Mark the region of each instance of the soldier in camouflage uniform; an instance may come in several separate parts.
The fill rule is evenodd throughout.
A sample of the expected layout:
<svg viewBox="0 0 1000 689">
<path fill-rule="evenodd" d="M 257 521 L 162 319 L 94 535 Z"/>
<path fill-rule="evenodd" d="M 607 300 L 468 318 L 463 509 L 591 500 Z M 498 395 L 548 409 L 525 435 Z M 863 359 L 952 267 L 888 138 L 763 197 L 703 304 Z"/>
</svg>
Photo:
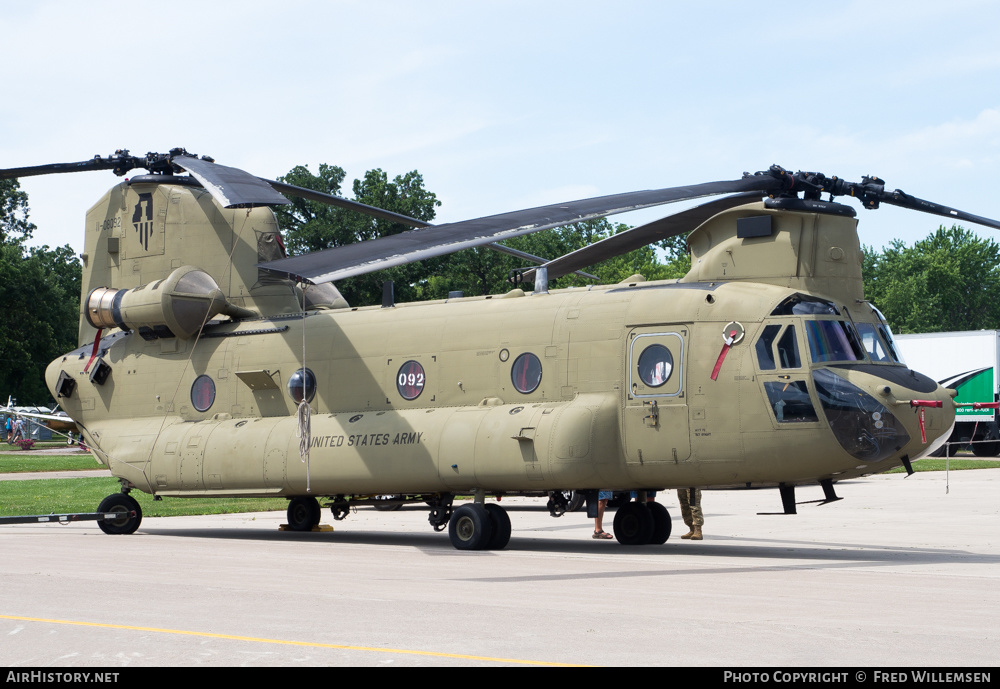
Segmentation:
<svg viewBox="0 0 1000 689">
<path fill-rule="evenodd" d="M 681 536 L 682 539 L 699 540 L 703 540 L 702 529 L 704 521 L 701 503 L 701 490 L 697 488 L 677 489 L 677 491 L 684 523 L 688 526 L 689 532 Z"/>
</svg>

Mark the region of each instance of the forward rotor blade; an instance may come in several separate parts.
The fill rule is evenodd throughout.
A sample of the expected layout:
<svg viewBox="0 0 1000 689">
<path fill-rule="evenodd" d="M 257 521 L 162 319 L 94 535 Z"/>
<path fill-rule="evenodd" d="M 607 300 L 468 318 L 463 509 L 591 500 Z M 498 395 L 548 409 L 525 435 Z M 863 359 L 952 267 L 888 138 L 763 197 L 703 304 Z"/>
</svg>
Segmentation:
<svg viewBox="0 0 1000 689">
<path fill-rule="evenodd" d="M 996 229 L 1000 229 L 1000 221 L 976 215 L 911 196 L 900 190 L 896 190 L 892 192 L 885 192 L 879 197 L 881 202 L 944 217 L 971 222 Z"/>
<path fill-rule="evenodd" d="M 578 270 L 670 237 L 686 234 L 711 217 L 725 210 L 760 199 L 762 193 L 749 193 L 731 196 L 709 202 L 622 232 L 555 259 L 542 266 L 548 270 L 548 279 L 552 280 Z M 535 269 L 531 268 L 523 273 L 524 282 L 534 281 Z"/>
<path fill-rule="evenodd" d="M 289 200 L 273 189 L 269 184 L 242 170 L 184 155 L 174 155 L 171 160 L 173 164 L 185 170 L 198 180 L 207 191 L 225 208 L 242 208 L 289 204 Z"/>
<path fill-rule="evenodd" d="M 400 265 L 551 228 L 668 203 L 720 194 L 751 192 L 765 193 L 782 189 L 783 181 L 775 176 L 763 174 L 735 180 L 612 195 L 540 207 L 414 230 L 374 240 L 259 264 L 260 268 L 282 276 L 314 284 L 339 280 Z"/>
<path fill-rule="evenodd" d="M 547 265 L 551 263 L 548 259 L 533 255 L 507 246 L 502 244 L 495 243 L 487 245 L 489 248 L 514 257 L 540 265 Z M 585 279 L 598 280 L 597 276 L 578 270 L 570 270 Z M 528 272 L 533 276 L 535 268 L 531 268 Z"/>
</svg>

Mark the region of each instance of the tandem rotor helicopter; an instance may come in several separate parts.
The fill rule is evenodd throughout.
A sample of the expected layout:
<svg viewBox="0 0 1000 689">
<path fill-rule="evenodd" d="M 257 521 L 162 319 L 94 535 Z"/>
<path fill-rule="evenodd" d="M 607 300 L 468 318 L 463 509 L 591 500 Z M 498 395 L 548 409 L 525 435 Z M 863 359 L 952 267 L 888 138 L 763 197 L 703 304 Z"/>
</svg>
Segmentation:
<svg viewBox="0 0 1000 689">
<path fill-rule="evenodd" d="M 87 214 L 79 347 L 48 365 L 46 383 L 94 453 L 121 482 L 121 492 L 107 497 L 98 509 L 121 517 L 99 523 L 106 533 L 134 533 L 143 515 L 131 489 L 159 496 L 284 496 L 291 528 L 306 531 L 319 524 L 322 500 L 337 519 L 385 494 L 430 505 L 429 523 L 460 549 L 499 549 L 507 546 L 512 526 L 505 510 L 486 496 L 575 490 L 595 503 L 597 489 L 636 490 L 637 498 L 617 510 L 614 532 L 621 544 L 665 543 L 670 534 L 670 516 L 662 505 L 644 500 L 648 490 L 691 487 L 778 487 L 786 512 L 795 512 L 794 487 L 819 482 L 828 501 L 837 500 L 833 482 L 909 463 L 934 451 L 947 440 L 955 419 L 954 393 L 903 364 L 882 314 L 864 299 L 857 223 L 853 208 L 820 197 L 854 196 L 869 210 L 885 203 L 998 228 L 1000 223 L 890 190 L 875 176 L 855 183 L 817 173 L 787 171 L 777 166 L 732 180 L 586 199 L 436 226 L 333 196 L 269 180 L 175 149 L 139 158 L 121 150 L 106 158 L 0 171 L 0 178 L 107 169 L 120 176 L 137 167 L 149 171 L 114 186 Z M 337 280 L 571 223 L 709 195 L 722 197 L 617 235 L 527 271 L 534 290 L 513 289 L 501 295 L 396 304 L 388 287 L 381 306 L 351 307 L 331 284 Z M 286 257 L 272 206 L 287 203 L 286 194 L 350 208 L 415 227 L 402 234 L 300 256 Z M 549 291 L 547 281 L 660 239 L 687 234 L 693 267 L 682 279 L 652 282 L 635 275 L 622 283 Z M 455 495 L 474 495 L 472 502 L 453 507 Z"/>
</svg>

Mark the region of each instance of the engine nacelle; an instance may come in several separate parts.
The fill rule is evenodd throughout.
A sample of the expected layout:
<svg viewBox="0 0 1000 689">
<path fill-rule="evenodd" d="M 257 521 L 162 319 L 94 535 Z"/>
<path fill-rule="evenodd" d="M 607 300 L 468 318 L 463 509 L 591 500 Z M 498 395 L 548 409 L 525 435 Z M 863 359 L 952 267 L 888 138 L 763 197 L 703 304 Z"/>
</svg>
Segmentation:
<svg viewBox="0 0 1000 689">
<path fill-rule="evenodd" d="M 96 288 L 89 293 L 86 300 L 86 319 L 94 327 L 100 329 L 118 327 L 124 330 L 133 329 L 145 338 L 175 336 L 186 340 L 198 332 L 208 320 L 221 313 L 234 317 L 249 317 L 257 314 L 230 304 L 213 278 L 204 271 L 192 266 L 183 266 L 173 271 L 166 279 L 130 289 Z"/>
</svg>

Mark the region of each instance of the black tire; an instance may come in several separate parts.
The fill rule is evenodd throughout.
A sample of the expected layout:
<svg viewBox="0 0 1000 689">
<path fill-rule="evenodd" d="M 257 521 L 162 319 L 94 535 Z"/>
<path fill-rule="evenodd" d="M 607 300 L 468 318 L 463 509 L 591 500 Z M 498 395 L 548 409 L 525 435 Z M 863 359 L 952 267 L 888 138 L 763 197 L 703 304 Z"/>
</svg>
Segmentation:
<svg viewBox="0 0 1000 689">
<path fill-rule="evenodd" d="M 492 530 L 492 535 L 486 549 L 493 550 L 499 550 L 504 548 L 508 545 L 511 534 L 511 524 L 510 519 L 505 509 L 494 503 L 484 505 L 490 519 Z"/>
<path fill-rule="evenodd" d="M 98 506 L 98 512 L 122 513 L 122 517 L 111 520 L 99 520 L 98 525 L 104 533 L 113 535 L 132 534 L 138 529 L 142 519 L 142 509 L 136 500 L 127 494 L 120 493 L 107 496 Z M 137 516 L 132 517 L 129 513 L 134 510 Z"/>
<path fill-rule="evenodd" d="M 463 504 L 453 511 L 449 524 L 449 535 L 452 545 L 458 550 L 482 550 L 489 546 L 492 536 L 492 521 L 489 514 L 483 505 L 472 504 Z"/>
<path fill-rule="evenodd" d="M 646 506 L 653 518 L 654 526 L 652 534 L 649 543 L 655 545 L 663 545 L 668 539 L 672 530 L 672 525 L 671 518 L 668 511 L 662 504 L 655 502 L 647 502 Z"/>
<path fill-rule="evenodd" d="M 618 508 L 615 516 L 613 527 L 616 539 L 623 545 L 644 545 L 650 543 L 654 528 L 654 519 L 652 514 L 644 503 L 630 502 Z"/>
<path fill-rule="evenodd" d="M 978 457 L 996 457 L 1000 452 L 1000 441 L 982 441 L 978 442 L 973 442 L 971 445 L 973 454 Z"/>
<path fill-rule="evenodd" d="M 581 510 L 585 506 L 586 498 L 583 492 L 577 491 L 569 491 L 567 497 L 568 503 L 567 512 L 575 512 Z"/>
<path fill-rule="evenodd" d="M 310 531 L 321 522 L 321 508 L 317 499 L 313 497 L 298 496 L 290 499 L 287 511 L 287 518 L 289 529 L 296 531 Z"/>
</svg>

